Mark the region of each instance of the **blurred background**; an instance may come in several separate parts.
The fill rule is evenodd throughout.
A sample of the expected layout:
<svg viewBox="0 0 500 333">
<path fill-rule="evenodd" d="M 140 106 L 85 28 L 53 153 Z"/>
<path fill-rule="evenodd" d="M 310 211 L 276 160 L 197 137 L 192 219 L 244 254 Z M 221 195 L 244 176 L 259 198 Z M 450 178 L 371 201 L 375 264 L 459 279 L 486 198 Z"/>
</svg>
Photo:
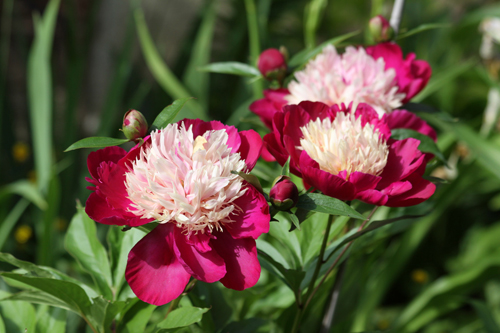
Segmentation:
<svg viewBox="0 0 500 333">
<path fill-rule="evenodd" d="M 68 146 L 79 139 L 90 136 L 124 137 L 119 130 L 124 113 L 130 109 L 141 110 L 150 123 L 161 110 L 176 98 L 194 96 L 179 116 L 220 120 L 241 129 L 254 128 L 264 135 L 265 129 L 247 109 L 268 84 L 262 80 L 199 71 L 200 67 L 213 62 L 236 61 L 254 65 L 261 50 L 285 46 L 291 55 L 337 36 L 359 30 L 346 44 L 367 44 L 366 26 L 370 18 L 378 14 L 390 17 L 393 1 L 373 0 L 330 1 L 280 0 L 148 0 L 127 2 L 120 0 L 64 0 L 53 10 L 54 22 L 40 16 L 49 11 L 46 0 L 2 0 L 0 28 L 0 250 L 22 259 L 70 272 L 75 268 L 63 246 L 63 237 L 78 199 L 84 204 L 89 192 L 85 187 L 87 149 L 63 153 Z M 435 112 L 422 115 L 439 131 L 439 146 L 448 160 L 448 168 L 437 164 L 431 166 L 432 175 L 446 180 L 429 203 L 427 215 L 422 219 L 394 225 L 373 234 L 362 253 L 373 253 L 369 261 L 359 252 L 358 267 L 349 266 L 336 325 L 337 332 L 385 329 L 401 324 L 411 331 L 436 332 L 484 332 L 484 318 L 500 323 L 500 140 L 498 123 L 499 59 L 497 40 L 493 40 L 493 55 L 486 60 L 479 56 L 483 37 L 479 24 L 487 17 L 500 17 L 500 6 L 496 0 L 407 0 L 401 24 L 401 34 L 426 24 L 419 32 L 398 41 L 405 53 L 414 52 L 418 58 L 428 61 L 433 69 L 433 76 L 428 86 L 414 101 L 430 105 Z M 256 170 L 265 183 L 268 165 L 262 163 Z M 488 104 L 493 115 L 483 119 Z M 101 236 L 108 229 L 98 226 Z"/>
</svg>

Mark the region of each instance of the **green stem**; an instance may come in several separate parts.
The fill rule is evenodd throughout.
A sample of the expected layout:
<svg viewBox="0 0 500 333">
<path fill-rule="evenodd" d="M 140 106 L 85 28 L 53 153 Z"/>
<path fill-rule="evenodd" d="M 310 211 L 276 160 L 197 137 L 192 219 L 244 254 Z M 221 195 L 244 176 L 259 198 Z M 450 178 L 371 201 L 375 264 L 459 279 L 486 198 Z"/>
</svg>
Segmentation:
<svg viewBox="0 0 500 333">
<path fill-rule="evenodd" d="M 260 54 L 259 28 L 258 25 L 257 12 L 254 0 L 245 0 L 245 5 L 247 16 L 248 31 L 249 35 L 250 45 L 250 64 L 255 65 Z M 261 98 L 263 89 L 262 82 L 261 80 L 257 80 L 252 84 L 254 99 Z"/>
<path fill-rule="evenodd" d="M 324 262 L 323 258 L 328 240 L 330 232 L 330 230 L 334 220 L 334 216 L 330 214 L 328 220 L 327 225 L 318 257 L 314 273 L 308 288 L 308 291 L 304 299 L 308 299 L 310 294 L 314 288 L 314 284 L 319 274 L 321 267 Z M 307 305 L 305 306 L 302 305 L 298 296 L 297 301 L 298 310 L 293 324 L 292 333 L 297 332 L 299 328 L 302 315 Z"/>
<path fill-rule="evenodd" d="M 316 287 L 310 294 L 306 299 L 306 303 L 304 305 L 304 310 L 308 306 L 314 296 L 326 279 L 331 272 L 336 266 L 339 262 L 342 257 L 347 251 L 354 241 L 354 240 L 347 244 L 339 255 L 334 262 L 329 268 L 321 280 Z M 380 206 L 375 206 L 368 216 L 363 222 L 358 229 L 358 232 L 362 230 L 368 222 L 369 222 L 373 215 L 379 207 Z"/>
</svg>

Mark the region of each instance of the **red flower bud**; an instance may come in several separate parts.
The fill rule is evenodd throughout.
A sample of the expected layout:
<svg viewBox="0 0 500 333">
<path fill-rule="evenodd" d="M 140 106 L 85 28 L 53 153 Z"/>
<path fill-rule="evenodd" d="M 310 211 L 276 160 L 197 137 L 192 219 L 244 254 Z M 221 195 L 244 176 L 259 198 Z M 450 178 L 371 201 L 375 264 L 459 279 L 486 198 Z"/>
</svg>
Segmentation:
<svg viewBox="0 0 500 333">
<path fill-rule="evenodd" d="M 257 66 L 259 70 L 264 77 L 269 80 L 276 80 L 281 81 L 285 77 L 287 68 L 286 60 L 284 55 L 277 49 L 271 48 L 263 51 L 259 57 Z"/>
<path fill-rule="evenodd" d="M 132 109 L 127 112 L 124 116 L 122 130 L 126 137 L 131 140 L 135 140 L 141 138 L 143 138 L 146 134 L 148 129 L 148 125 L 146 120 L 142 113 L 136 110 Z"/>
<path fill-rule="evenodd" d="M 394 31 L 387 20 L 381 15 L 374 16 L 369 22 L 369 30 L 373 39 L 377 43 L 379 43 L 391 40 L 394 36 Z"/>
<path fill-rule="evenodd" d="M 281 176 L 276 179 L 274 184 L 270 192 L 270 200 L 274 207 L 279 210 L 287 211 L 292 208 L 298 203 L 299 193 L 296 185 L 291 181 L 290 177 L 285 176 Z"/>
</svg>

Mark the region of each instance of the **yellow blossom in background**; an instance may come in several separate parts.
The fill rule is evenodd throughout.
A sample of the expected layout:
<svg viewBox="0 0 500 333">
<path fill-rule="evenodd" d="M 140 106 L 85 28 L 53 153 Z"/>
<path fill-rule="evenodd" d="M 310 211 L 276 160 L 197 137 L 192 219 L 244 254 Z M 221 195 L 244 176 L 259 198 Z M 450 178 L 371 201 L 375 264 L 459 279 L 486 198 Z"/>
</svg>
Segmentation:
<svg viewBox="0 0 500 333">
<path fill-rule="evenodd" d="M 12 152 L 14 160 L 19 163 L 24 163 L 28 158 L 30 154 L 30 148 L 26 143 L 22 142 L 16 142 L 12 148 Z"/>
<path fill-rule="evenodd" d="M 32 236 L 33 232 L 31 227 L 26 225 L 22 225 L 18 227 L 15 232 L 15 239 L 17 243 L 21 244 L 25 244 Z"/>
<path fill-rule="evenodd" d="M 68 224 L 67 221 L 63 218 L 60 217 L 56 219 L 56 221 L 55 226 L 57 230 L 61 231 L 65 231 L 67 227 Z"/>
<path fill-rule="evenodd" d="M 36 170 L 35 172 L 35 170 L 31 170 L 30 172 L 29 170 L 27 177 L 30 182 L 34 184 L 36 184 L 37 180 Z"/>
<path fill-rule="evenodd" d="M 428 273 L 424 270 L 422 269 L 416 269 L 412 271 L 411 276 L 412 280 L 417 283 L 420 284 L 424 284 L 428 281 L 429 277 Z"/>
</svg>

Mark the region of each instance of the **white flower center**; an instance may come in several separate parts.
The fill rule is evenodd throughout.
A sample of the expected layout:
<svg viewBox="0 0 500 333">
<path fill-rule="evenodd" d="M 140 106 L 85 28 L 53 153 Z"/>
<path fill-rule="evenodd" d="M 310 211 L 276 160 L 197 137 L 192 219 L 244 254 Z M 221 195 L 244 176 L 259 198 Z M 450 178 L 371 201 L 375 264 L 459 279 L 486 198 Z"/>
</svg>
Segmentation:
<svg viewBox="0 0 500 333">
<path fill-rule="evenodd" d="M 329 45 L 313 60 L 308 63 L 304 70 L 295 73 L 295 81 L 290 82 L 288 86 L 290 94 L 285 97 L 289 104 L 297 104 L 305 100 L 322 102 L 330 106 L 343 103 L 347 105 L 353 103 L 352 109 L 356 109 L 358 103 L 366 103 L 371 105 L 380 116 L 402 105 L 402 101 L 405 97 L 405 93 L 397 93 L 398 89 L 395 80 L 395 70 L 391 68 L 386 70 L 383 58 L 374 59 L 362 48 L 347 47 L 344 55 L 339 55 L 333 46 Z"/>
<path fill-rule="evenodd" d="M 383 170 L 387 162 L 388 152 L 388 146 L 381 136 L 379 130 L 375 130 L 373 125 L 367 123 L 363 128 L 361 124 L 361 117 L 355 118 L 355 114 L 338 112 L 333 122 L 328 118 L 321 120 L 317 118 L 301 128 L 303 135 L 299 149 L 305 150 L 309 156 L 319 164 L 320 169 L 336 175 L 345 170 L 347 172 L 346 179 L 353 172 L 357 171 L 373 175 L 379 175 Z"/>
<path fill-rule="evenodd" d="M 233 221 L 230 216 L 238 207 L 231 202 L 242 196 L 246 190 L 242 188 L 242 178 L 230 172 L 234 170 L 243 172 L 246 166 L 239 153 L 231 153 L 231 148 L 227 146 L 228 136 L 225 130 L 210 131 L 194 139 L 192 128 L 185 129 L 184 125 L 171 124 L 162 130 L 151 133 L 151 143 L 150 147 L 141 151 L 141 155 L 133 164 L 132 170 L 126 173 L 126 184 L 128 195 L 133 204 L 133 213 L 144 218 L 154 218 L 161 223 L 174 222 L 188 234 L 215 230 L 222 230 L 222 225 Z"/>
</svg>

